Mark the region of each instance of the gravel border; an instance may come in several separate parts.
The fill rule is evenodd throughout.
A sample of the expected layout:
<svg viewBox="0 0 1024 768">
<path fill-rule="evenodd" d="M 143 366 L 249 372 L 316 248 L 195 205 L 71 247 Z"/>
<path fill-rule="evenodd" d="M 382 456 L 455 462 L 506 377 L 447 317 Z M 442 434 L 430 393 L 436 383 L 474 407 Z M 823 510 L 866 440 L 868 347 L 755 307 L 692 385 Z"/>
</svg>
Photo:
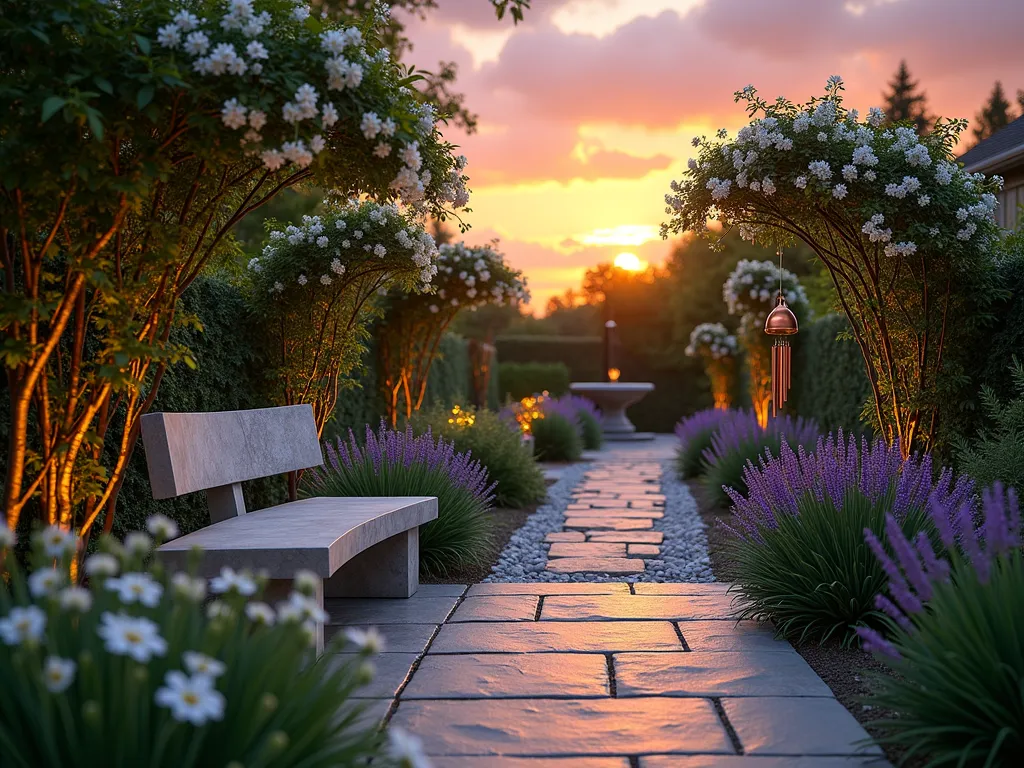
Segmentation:
<svg viewBox="0 0 1024 768">
<path fill-rule="evenodd" d="M 686 485 L 676 478 L 672 461 L 662 462 L 661 491 L 666 497 L 664 517 L 654 522 L 654 529 L 665 533 L 661 558 L 647 560 L 647 568 L 643 574 L 628 576 L 593 573 L 560 574 L 545 570 L 548 545 L 543 541 L 549 533 L 563 530 L 566 509 L 576 487 L 592 464 L 581 464 L 568 468 L 557 482 L 549 487 L 547 500 L 510 539 L 485 581 L 523 583 L 550 582 L 673 582 L 702 583 L 716 581 L 710 566 L 705 528 L 695 500 Z"/>
</svg>

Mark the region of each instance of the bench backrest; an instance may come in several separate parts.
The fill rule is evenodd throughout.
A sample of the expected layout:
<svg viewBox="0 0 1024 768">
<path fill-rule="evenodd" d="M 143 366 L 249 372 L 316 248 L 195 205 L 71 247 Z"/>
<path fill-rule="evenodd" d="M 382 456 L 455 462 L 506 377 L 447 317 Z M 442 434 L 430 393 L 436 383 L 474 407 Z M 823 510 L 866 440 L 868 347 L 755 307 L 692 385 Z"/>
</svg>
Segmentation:
<svg viewBox="0 0 1024 768">
<path fill-rule="evenodd" d="M 236 507 L 241 500 L 241 482 L 321 465 L 323 460 L 311 405 L 307 404 L 274 408 L 202 413 L 153 413 L 142 416 L 141 428 L 154 499 L 166 499 L 201 490 L 207 490 L 213 520 L 222 519 L 227 515 L 218 513 L 213 507 L 223 505 L 229 495 Z M 244 514 L 244 503 L 233 513 Z"/>
</svg>

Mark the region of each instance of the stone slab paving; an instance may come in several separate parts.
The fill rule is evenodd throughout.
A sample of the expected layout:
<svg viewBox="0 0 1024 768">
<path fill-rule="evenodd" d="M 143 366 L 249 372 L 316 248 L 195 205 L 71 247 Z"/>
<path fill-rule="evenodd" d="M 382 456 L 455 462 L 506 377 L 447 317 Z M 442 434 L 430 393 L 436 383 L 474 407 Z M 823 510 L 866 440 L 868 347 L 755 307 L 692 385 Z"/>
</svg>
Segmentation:
<svg viewBox="0 0 1024 768">
<path fill-rule="evenodd" d="M 419 736 L 437 768 L 848 768 L 887 765 L 860 725 L 788 643 L 776 639 L 770 627 L 729 619 L 730 600 L 724 584 L 638 584 L 608 583 L 501 583 L 428 589 L 408 600 L 327 600 L 333 631 L 378 624 L 390 647 L 376 661 L 378 680 L 365 692 L 366 718 L 382 718 Z M 395 621 L 396 612 L 409 621 Z"/>
</svg>

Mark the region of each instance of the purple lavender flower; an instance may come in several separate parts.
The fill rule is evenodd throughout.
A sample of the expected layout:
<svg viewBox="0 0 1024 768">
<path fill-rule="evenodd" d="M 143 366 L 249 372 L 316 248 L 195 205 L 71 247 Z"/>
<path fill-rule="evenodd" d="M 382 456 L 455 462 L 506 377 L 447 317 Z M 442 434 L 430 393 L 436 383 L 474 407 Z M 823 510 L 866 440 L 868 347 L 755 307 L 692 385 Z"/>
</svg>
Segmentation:
<svg viewBox="0 0 1024 768">
<path fill-rule="evenodd" d="M 675 433 L 680 442 L 680 447 L 685 449 L 686 445 L 696 437 L 710 430 L 717 430 L 724 421 L 736 418 L 745 412 L 710 408 L 695 413 L 680 420 L 675 428 Z"/>
</svg>

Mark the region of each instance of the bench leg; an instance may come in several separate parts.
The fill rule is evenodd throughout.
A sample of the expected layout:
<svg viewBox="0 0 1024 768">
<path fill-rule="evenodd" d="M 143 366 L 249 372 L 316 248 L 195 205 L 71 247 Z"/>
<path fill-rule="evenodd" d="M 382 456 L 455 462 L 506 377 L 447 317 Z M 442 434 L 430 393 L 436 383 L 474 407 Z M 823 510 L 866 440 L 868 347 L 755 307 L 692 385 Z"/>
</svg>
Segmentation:
<svg viewBox="0 0 1024 768">
<path fill-rule="evenodd" d="M 267 583 L 262 600 L 275 607 L 278 603 L 287 601 L 294 588 L 294 579 L 270 579 Z M 324 625 L 317 625 L 315 644 L 317 658 L 323 654 L 325 643 Z M 314 598 L 320 608 L 324 609 L 324 582 L 320 581 L 318 585 Z"/>
<path fill-rule="evenodd" d="M 348 562 L 332 577 L 325 581 L 325 593 L 327 597 L 409 598 L 418 590 L 419 558 L 419 528 L 415 527 L 385 540 L 366 550 Z"/>
</svg>

